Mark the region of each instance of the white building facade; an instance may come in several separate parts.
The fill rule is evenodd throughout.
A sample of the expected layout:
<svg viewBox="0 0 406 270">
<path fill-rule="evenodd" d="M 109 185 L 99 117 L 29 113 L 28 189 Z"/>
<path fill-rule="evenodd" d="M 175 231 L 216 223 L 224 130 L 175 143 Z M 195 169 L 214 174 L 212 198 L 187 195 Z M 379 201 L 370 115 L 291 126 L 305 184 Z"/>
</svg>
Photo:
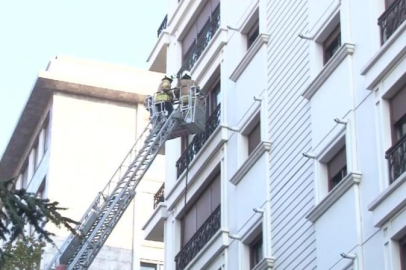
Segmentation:
<svg viewBox="0 0 406 270">
<path fill-rule="evenodd" d="M 69 208 L 62 214 L 78 222 L 94 199 L 109 181 L 149 121 L 149 114 L 143 105 L 146 95 L 155 92 L 163 76 L 161 73 L 152 72 L 126 67 L 66 57 L 59 56 L 51 60 L 46 70 L 39 73 L 33 89 L 2 158 L 0 162 L 0 179 L 6 179 L 17 176 L 16 189 L 23 188 L 44 198 L 59 202 L 61 206 Z M 104 246 L 94 261 L 90 269 L 161 270 L 163 263 L 163 247 L 162 243 L 143 240 L 142 226 L 153 211 L 154 195 L 161 186 L 163 180 L 164 156 L 158 156 L 154 164 L 137 189 L 137 194 Z M 57 235 L 54 239 L 56 246 L 60 248 L 70 232 L 49 225 L 47 229 Z M 41 263 L 42 268 L 49 263 L 58 250 L 54 247 L 47 246 Z M 31 228 L 26 229 L 30 234 Z"/>
<path fill-rule="evenodd" d="M 242 1 L 220 0 L 168 0 L 168 14 L 158 32 L 157 42 L 148 59 L 150 70 L 178 75 L 188 69 L 196 83 L 208 93 L 206 132 L 166 142 L 166 169 L 164 198 L 144 226 L 146 239 L 165 242 L 165 270 L 206 269 L 284 269 L 313 269 L 406 270 L 406 264 L 406 36 L 406 0 L 378 0 L 369 1 L 327 0 L 254 0 Z"/>
</svg>

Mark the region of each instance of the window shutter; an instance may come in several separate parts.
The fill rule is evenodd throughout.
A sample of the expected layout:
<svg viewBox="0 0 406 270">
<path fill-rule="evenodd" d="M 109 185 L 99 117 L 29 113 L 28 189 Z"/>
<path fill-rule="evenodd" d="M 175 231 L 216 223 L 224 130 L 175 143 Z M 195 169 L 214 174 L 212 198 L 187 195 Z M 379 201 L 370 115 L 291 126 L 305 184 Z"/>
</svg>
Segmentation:
<svg viewBox="0 0 406 270">
<path fill-rule="evenodd" d="M 406 85 L 404 85 L 402 89 L 391 99 L 391 107 L 392 119 L 393 123 L 395 123 L 401 119 L 405 114 L 406 116 Z"/>
<path fill-rule="evenodd" d="M 192 207 L 187 213 L 183 220 L 183 229 L 182 246 L 184 246 L 191 238 L 194 235 L 196 231 L 196 207 Z"/>
<path fill-rule="evenodd" d="M 248 136 L 248 154 L 250 155 L 260 142 L 261 138 L 260 137 L 260 122 L 258 122 L 256 126 L 253 129 Z"/>
<path fill-rule="evenodd" d="M 210 189 L 207 189 L 201 196 L 197 202 L 196 205 L 197 213 L 196 218 L 197 220 L 196 225 L 197 231 L 209 217 L 211 213 L 210 204 Z"/>
<path fill-rule="evenodd" d="M 330 180 L 333 177 L 346 166 L 346 152 L 345 145 L 330 161 L 328 164 L 328 176 Z"/>
<path fill-rule="evenodd" d="M 195 24 L 193 24 L 188 31 L 188 32 L 182 42 L 182 55 L 184 56 L 189 50 L 194 43 L 197 36 L 197 30 Z"/>
<path fill-rule="evenodd" d="M 203 8 L 198 17 L 197 18 L 196 23 L 197 27 L 197 31 L 199 34 L 204 27 L 209 21 L 210 20 L 211 10 L 210 3 L 208 2 Z"/>
<path fill-rule="evenodd" d="M 211 212 L 214 212 L 220 204 L 221 195 L 220 176 L 220 172 L 216 177 L 214 181 L 211 186 Z"/>
</svg>

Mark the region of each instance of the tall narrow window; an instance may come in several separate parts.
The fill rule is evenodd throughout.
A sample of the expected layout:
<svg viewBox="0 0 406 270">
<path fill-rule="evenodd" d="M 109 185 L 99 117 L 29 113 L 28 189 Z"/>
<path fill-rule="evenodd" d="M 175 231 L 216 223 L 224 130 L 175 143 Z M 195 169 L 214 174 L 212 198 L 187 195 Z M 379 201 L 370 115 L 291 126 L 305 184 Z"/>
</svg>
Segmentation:
<svg viewBox="0 0 406 270">
<path fill-rule="evenodd" d="M 264 257 L 263 252 L 263 242 L 262 233 L 257 237 L 250 246 L 250 268 L 253 269 L 263 258 Z"/>
<path fill-rule="evenodd" d="M 336 186 L 344 179 L 347 174 L 347 173 L 346 151 L 345 146 L 328 162 L 327 166 L 328 168 L 329 187 L 329 191 L 330 191 Z"/>
<path fill-rule="evenodd" d="M 254 25 L 248 33 L 247 36 L 247 48 L 249 49 L 251 46 L 255 41 L 259 35 L 259 23 L 257 20 Z"/>
<path fill-rule="evenodd" d="M 324 64 L 325 64 L 331 59 L 341 46 L 341 38 L 340 23 L 332 32 L 323 43 L 323 52 Z"/>
<path fill-rule="evenodd" d="M 181 138 L 181 155 L 185 152 L 188 147 L 189 143 L 189 136 L 187 135 L 183 136 Z"/>
<path fill-rule="evenodd" d="M 220 204 L 220 173 L 214 177 L 214 179 L 207 189 L 203 192 L 194 204 L 189 209 L 182 221 L 182 246 L 186 245 L 188 242 L 216 209 L 217 209 Z"/>
<path fill-rule="evenodd" d="M 213 113 L 221 102 L 221 96 L 220 98 L 221 90 L 221 82 L 219 79 L 218 82 L 214 84 L 214 85 L 210 91 L 209 92 L 207 97 L 206 104 L 207 115 L 206 120 Z"/>
<path fill-rule="evenodd" d="M 401 262 L 401 270 L 406 270 L 406 236 L 399 241 L 400 258 Z"/>
<path fill-rule="evenodd" d="M 393 142 L 394 144 L 400 140 L 406 133 L 406 85 L 404 85 L 402 89 L 392 98 L 390 103 L 391 105 L 391 116 L 393 125 L 392 128 L 392 134 Z"/>
<path fill-rule="evenodd" d="M 157 265 L 155 264 L 141 262 L 141 268 L 139 269 L 144 270 L 158 270 L 157 267 Z"/>
<path fill-rule="evenodd" d="M 259 144 L 261 140 L 260 129 L 260 120 L 254 127 L 248 135 L 248 155 L 250 155 L 255 149 Z"/>
</svg>

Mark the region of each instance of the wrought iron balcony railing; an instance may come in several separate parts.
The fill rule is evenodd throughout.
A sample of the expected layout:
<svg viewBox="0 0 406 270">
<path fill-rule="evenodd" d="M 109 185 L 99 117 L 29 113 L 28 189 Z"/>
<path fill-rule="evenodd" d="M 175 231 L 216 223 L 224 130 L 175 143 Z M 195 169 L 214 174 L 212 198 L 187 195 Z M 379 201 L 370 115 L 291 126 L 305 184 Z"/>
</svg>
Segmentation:
<svg viewBox="0 0 406 270">
<path fill-rule="evenodd" d="M 159 37 L 162 31 L 167 28 L 167 26 L 168 16 L 166 15 L 159 28 L 157 31 L 157 36 Z"/>
<path fill-rule="evenodd" d="M 195 42 L 184 56 L 182 66 L 178 73 L 178 78 L 180 78 L 182 73 L 186 70 L 190 71 L 200 57 L 204 50 L 208 45 L 211 40 L 218 29 L 220 25 L 220 4 L 213 12 L 209 20 L 204 28 L 199 33 Z"/>
<path fill-rule="evenodd" d="M 386 152 L 386 159 L 388 159 L 390 183 L 393 183 L 399 176 L 405 172 L 406 172 L 406 135 L 401 139 L 393 146 Z"/>
<path fill-rule="evenodd" d="M 165 199 L 164 194 L 165 185 L 163 182 L 163 184 L 154 196 L 154 209 L 156 209 L 156 208 L 160 202 L 164 202 L 164 197 Z"/>
<path fill-rule="evenodd" d="M 211 115 L 206 122 L 205 131 L 201 133 L 194 136 L 192 141 L 179 159 L 176 163 L 177 171 L 177 177 L 179 177 L 185 170 L 190 163 L 198 153 L 220 123 L 221 110 L 221 106 L 219 104 L 218 106 Z"/>
<path fill-rule="evenodd" d="M 397 0 L 380 16 L 378 20 L 378 24 L 381 30 L 381 43 L 384 44 L 389 38 L 406 19 L 406 0 Z"/>
<path fill-rule="evenodd" d="M 205 246 L 221 227 L 221 216 L 220 205 L 211 215 L 194 235 L 176 256 L 175 259 L 176 266 L 176 270 L 183 270 L 188 265 L 204 246 Z"/>
</svg>

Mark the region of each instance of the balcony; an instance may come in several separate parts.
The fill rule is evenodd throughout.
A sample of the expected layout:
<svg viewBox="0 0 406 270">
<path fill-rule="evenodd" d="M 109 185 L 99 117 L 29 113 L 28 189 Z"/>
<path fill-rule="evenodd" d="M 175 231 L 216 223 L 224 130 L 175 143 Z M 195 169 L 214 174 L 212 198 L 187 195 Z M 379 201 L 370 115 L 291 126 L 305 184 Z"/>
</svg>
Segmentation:
<svg viewBox="0 0 406 270">
<path fill-rule="evenodd" d="M 176 270 L 184 270 L 187 266 L 213 237 L 220 229 L 221 225 L 221 216 L 220 205 L 211 215 L 201 227 L 189 241 L 176 256 L 175 259 L 176 266 Z"/>
<path fill-rule="evenodd" d="M 404 137 L 398 141 L 400 142 L 398 142 L 387 151 L 385 156 L 388 160 L 389 170 L 389 180 L 391 184 L 405 172 L 406 172 L 406 136 L 402 136 Z"/>
<path fill-rule="evenodd" d="M 381 30 L 381 43 L 384 44 L 398 28 L 406 19 L 406 0 L 397 0 L 380 16 L 378 20 L 378 24 Z"/>
<path fill-rule="evenodd" d="M 214 36 L 214 35 L 220 26 L 220 5 L 213 12 L 207 24 L 198 35 L 197 39 L 195 41 L 194 45 L 192 45 L 188 52 L 184 55 L 183 62 L 182 66 L 178 73 L 178 77 L 180 77 L 184 70 L 188 70 L 190 71 L 194 66 Z"/>
<path fill-rule="evenodd" d="M 178 179 L 181 174 L 182 174 L 192 161 L 199 152 L 209 138 L 219 125 L 220 123 L 221 110 L 221 106 L 219 104 L 207 121 L 205 131 L 201 133 L 194 136 L 192 141 L 189 145 L 185 151 L 176 163 L 177 171 L 177 175 Z"/>
<path fill-rule="evenodd" d="M 159 37 L 162 31 L 167 28 L 168 16 L 166 15 L 159 28 L 157 31 L 157 37 Z"/>
<path fill-rule="evenodd" d="M 164 194 L 165 184 L 163 184 L 154 196 L 154 209 L 156 209 L 159 203 L 164 202 Z"/>
</svg>

